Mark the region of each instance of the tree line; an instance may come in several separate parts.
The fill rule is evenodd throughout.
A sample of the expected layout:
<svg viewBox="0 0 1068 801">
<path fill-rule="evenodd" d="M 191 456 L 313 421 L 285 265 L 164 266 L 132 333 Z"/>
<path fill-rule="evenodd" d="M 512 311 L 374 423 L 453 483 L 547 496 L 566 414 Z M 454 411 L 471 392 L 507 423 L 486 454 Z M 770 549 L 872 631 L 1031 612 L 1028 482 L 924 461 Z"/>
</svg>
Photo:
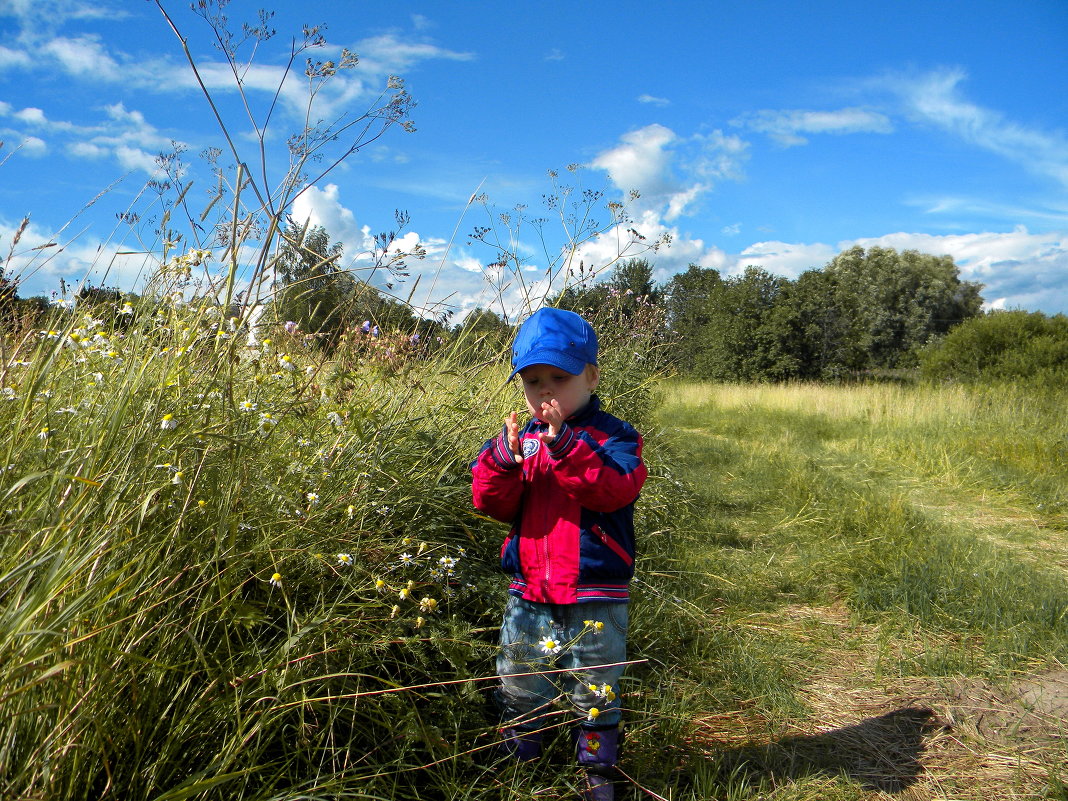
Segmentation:
<svg viewBox="0 0 1068 801">
<path fill-rule="evenodd" d="M 663 310 L 664 339 L 670 342 L 675 368 L 697 379 L 721 381 L 777 381 L 803 379 L 831 380 L 915 366 L 921 350 L 960 323 L 981 314 L 981 285 L 962 280 L 952 258 L 884 248 L 854 248 L 840 254 L 823 268 L 806 271 L 794 280 L 751 266 L 738 275 L 725 276 L 715 269 L 692 265 L 659 287 L 653 280 L 653 265 L 641 258 L 621 263 L 605 282 L 569 287 L 551 300 L 552 304 L 590 314 L 619 296 L 635 310 L 650 305 Z M 474 323 L 487 328 L 486 312 L 480 312 Z"/>
<path fill-rule="evenodd" d="M 725 276 L 715 269 L 692 265 L 660 286 L 653 282 L 653 265 L 641 258 L 621 263 L 606 281 L 570 286 L 548 302 L 594 317 L 608 306 L 620 307 L 624 327 L 658 322 L 673 365 L 680 374 L 700 380 L 737 381 L 837 380 L 921 374 L 928 379 L 966 381 L 1038 380 L 1045 384 L 1068 385 L 1068 317 L 1019 310 L 983 312 L 982 284 L 962 280 L 952 257 L 891 249 L 855 247 L 841 253 L 822 268 L 808 270 L 793 280 L 750 266 L 739 275 Z M 507 347 L 512 328 L 494 313 L 480 308 L 465 319 L 464 325 L 498 348 Z"/>
<path fill-rule="evenodd" d="M 661 285 L 654 283 L 654 265 L 642 257 L 623 261 L 602 281 L 580 267 L 580 280 L 547 299 L 547 303 L 595 318 L 612 309 L 612 326 L 660 329 L 654 340 L 666 348 L 675 371 L 698 380 L 739 381 L 836 380 L 894 374 L 918 368 L 928 377 L 971 381 L 1037 377 L 1050 382 L 1068 382 L 1068 317 L 1021 311 L 983 313 L 982 284 L 962 280 L 952 257 L 890 248 L 857 246 L 840 253 L 824 267 L 807 270 L 793 280 L 751 265 L 736 276 L 693 264 Z M 426 320 L 401 299 L 388 296 L 339 266 L 343 245 L 331 242 L 324 228 L 289 222 L 275 264 L 275 292 L 267 310 L 276 321 L 291 321 L 328 351 L 346 334 L 373 332 L 410 338 L 424 355 L 444 341 L 459 341 L 471 362 L 497 359 L 508 349 L 516 322 L 479 307 L 453 325 L 448 315 Z M 10 317 L 16 296 L 13 282 L 0 280 L 0 316 Z M 83 289 L 82 299 L 102 302 L 120 297 L 118 290 Z"/>
</svg>

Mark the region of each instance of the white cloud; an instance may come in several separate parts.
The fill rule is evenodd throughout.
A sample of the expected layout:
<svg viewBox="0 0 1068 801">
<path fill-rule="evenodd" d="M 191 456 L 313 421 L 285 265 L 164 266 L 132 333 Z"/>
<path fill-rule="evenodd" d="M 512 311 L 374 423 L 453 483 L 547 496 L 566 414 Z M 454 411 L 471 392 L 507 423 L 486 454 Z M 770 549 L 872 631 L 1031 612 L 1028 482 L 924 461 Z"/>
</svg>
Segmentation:
<svg viewBox="0 0 1068 801">
<path fill-rule="evenodd" d="M 739 180 L 743 177 L 742 165 L 748 158 L 749 144 L 739 137 L 725 134 L 718 129 L 706 134 L 697 134 L 694 138 L 701 148 L 693 166 L 695 173 L 705 178 Z"/>
<path fill-rule="evenodd" d="M 14 118 L 29 125 L 44 126 L 47 122 L 44 113 L 40 108 L 28 107 L 12 114 Z"/>
<path fill-rule="evenodd" d="M 20 295 L 45 294 L 58 288 L 60 277 L 75 288 L 84 281 L 98 285 L 117 286 L 123 289 L 134 289 L 155 263 L 143 255 L 131 255 L 119 244 L 94 240 L 61 242 L 31 220 L 23 232 L 13 255 L 7 266 L 20 282 Z M 17 227 L 0 223 L 0 240 L 10 243 Z"/>
<path fill-rule="evenodd" d="M 671 245 L 661 247 L 655 254 L 650 252 L 641 244 L 626 246 L 630 238 L 623 229 L 612 229 L 582 246 L 575 257 L 575 262 L 583 261 L 588 268 L 593 268 L 599 275 L 607 276 L 617 262 L 631 258 L 646 258 L 656 266 L 654 278 L 662 282 L 668 280 L 674 273 L 685 270 L 690 264 L 723 270 L 730 267 L 731 261 L 727 254 L 717 247 L 708 245 L 701 239 L 687 235 L 676 226 L 668 225 L 663 218 L 662 210 L 647 209 L 636 216 L 633 223 L 623 227 L 634 227 L 644 238 L 644 243 L 651 243 L 665 236 L 670 237 Z"/>
<path fill-rule="evenodd" d="M 775 274 L 795 278 L 806 270 L 822 267 L 834 257 L 838 251 L 828 245 L 821 243 L 789 243 L 778 241 L 764 241 L 751 244 L 736 256 L 733 272 L 741 272 L 745 267 L 754 266 Z"/>
<path fill-rule="evenodd" d="M 688 189 L 674 193 L 670 196 L 666 210 L 664 212 L 664 217 L 666 221 L 673 221 L 686 212 L 688 206 L 708 189 L 707 185 L 698 183 L 693 185 Z"/>
<path fill-rule="evenodd" d="M 107 118 L 94 123 L 77 125 L 66 121 L 48 119 L 41 109 L 30 107 L 13 113 L 10 104 L 0 104 L 0 115 L 14 119 L 25 128 L 48 131 L 54 145 L 76 158 L 97 160 L 110 156 L 124 169 L 141 171 L 153 175 L 157 174 L 156 153 L 169 152 L 173 147 L 171 139 L 162 135 L 147 121 L 141 112 L 128 110 L 121 102 L 105 107 Z M 4 131 L 3 135 L 22 142 L 21 147 L 34 155 L 41 155 L 46 149 L 45 142 L 37 136 L 17 131 Z"/>
<path fill-rule="evenodd" d="M 936 255 L 950 255 L 961 269 L 962 279 L 984 283 L 983 297 L 990 306 L 998 308 L 1036 308 L 1068 310 L 1068 234 L 1061 232 L 1031 234 L 1025 226 L 1018 226 L 1009 232 L 987 232 L 940 236 L 921 234 L 895 233 L 876 238 L 861 239 L 839 244 L 842 249 L 855 245 L 889 247 L 900 250 L 913 249 Z"/>
<path fill-rule="evenodd" d="M 385 34 L 355 42 L 348 48 L 360 58 L 356 67 L 339 71 L 317 88 L 311 117 L 332 123 L 342 118 L 351 119 L 379 100 L 391 76 L 402 75 L 424 61 L 435 60 L 469 61 L 475 57 L 471 53 L 454 51 L 428 43 L 411 41 L 392 34 Z M 303 122 L 308 112 L 309 96 L 307 79 L 301 66 L 288 72 L 282 64 L 271 64 L 267 55 L 261 55 L 260 60 L 241 72 L 242 89 L 249 92 L 254 102 L 258 99 L 270 100 L 277 92 L 280 105 L 293 117 Z M 137 73 L 137 82 L 140 87 L 160 90 L 199 90 L 199 86 L 188 67 L 167 61 L 144 63 Z M 226 62 L 201 60 L 197 67 L 201 79 L 211 92 L 232 93 L 237 91 L 232 70 Z M 340 59 L 341 46 L 329 45 L 316 57 L 320 60 Z"/>
<path fill-rule="evenodd" d="M 74 142 L 69 145 L 67 149 L 70 154 L 77 158 L 83 158 L 95 160 L 105 157 L 109 151 L 97 145 L 87 142 Z"/>
<path fill-rule="evenodd" d="M 89 77 L 97 81 L 116 81 L 123 77 L 123 71 L 115 60 L 106 51 L 98 36 L 84 35 L 76 38 L 57 37 L 44 42 L 36 47 L 49 63 L 53 65 L 57 64 L 69 74 L 76 76 Z"/>
<path fill-rule="evenodd" d="M 0 0 L 0 17 L 15 17 L 23 27 L 50 25 L 55 26 L 74 19 L 121 19 L 127 15 L 120 8 L 99 0 L 88 2 L 84 0 Z"/>
<path fill-rule="evenodd" d="M 951 215 L 986 218 L 997 221 L 1013 220 L 1023 224 L 1028 220 L 1037 221 L 1043 228 L 1051 223 L 1061 226 L 1068 226 L 1068 207 L 1062 202 L 1058 205 L 1026 205 L 1003 202 L 975 197 L 951 195 L 942 196 L 917 196 L 906 201 L 911 205 L 919 208 L 929 215 Z"/>
<path fill-rule="evenodd" d="M 357 72 L 366 70 L 376 77 L 402 74 L 421 62 L 431 60 L 471 61 L 475 57 L 473 53 L 454 51 L 424 42 L 413 42 L 393 34 L 385 34 L 360 41 L 351 49 L 360 56 L 360 65 L 356 68 Z"/>
<path fill-rule="evenodd" d="M 622 143 L 598 155 L 592 162 L 592 166 L 607 171 L 612 182 L 624 192 L 634 188 L 643 194 L 662 195 L 674 191 L 676 183 L 671 171 L 672 155 L 668 148 L 679 139 L 673 131 L 659 124 L 652 124 L 643 128 L 629 132 L 620 137 Z"/>
<path fill-rule="evenodd" d="M 802 134 L 832 134 L 839 135 L 861 133 L 877 133 L 884 134 L 892 132 L 893 127 L 889 118 L 879 112 L 855 107 L 830 111 L 808 110 L 762 110 L 736 119 L 733 123 L 746 128 L 765 133 L 784 146 L 793 146 L 807 144 L 808 140 Z"/>
<path fill-rule="evenodd" d="M 590 165 L 595 168 L 605 170 L 610 180 L 621 193 L 638 192 L 642 198 L 633 205 L 636 211 L 660 207 L 669 219 L 674 219 L 686 212 L 688 206 L 706 190 L 706 186 L 680 180 L 675 173 L 676 154 L 672 148 L 680 141 L 673 131 L 659 124 L 652 124 L 622 135 L 620 144 L 598 155 Z"/>
<path fill-rule="evenodd" d="M 28 67 L 32 63 L 29 54 L 23 51 L 18 50 L 14 50 L 0 45 L 0 69 L 11 67 Z"/>
<path fill-rule="evenodd" d="M 969 143 L 1021 164 L 1034 173 L 1051 177 L 1068 187 L 1068 137 L 1061 131 L 1048 132 L 1034 129 L 1009 121 L 999 112 L 976 105 L 965 98 L 958 87 L 968 77 L 963 69 L 940 69 L 920 76 L 889 75 L 874 81 L 874 85 L 889 89 L 903 102 L 906 113 L 914 119 L 934 125 Z"/>
<path fill-rule="evenodd" d="M 469 272 L 480 273 L 484 268 L 482 262 L 472 256 L 462 255 L 453 259 L 456 266 Z"/>
<path fill-rule="evenodd" d="M 692 211 L 695 205 L 712 187 L 716 180 L 742 178 L 741 166 L 748 156 L 748 143 L 736 136 L 728 135 L 719 130 L 683 139 L 670 129 L 658 124 L 652 124 L 620 136 L 620 144 L 601 153 L 592 161 L 591 166 L 608 172 L 610 180 L 622 194 L 636 189 L 641 196 L 634 209 L 639 212 L 650 209 L 659 209 L 665 220 L 671 222 Z"/>
<path fill-rule="evenodd" d="M 329 235 L 331 242 L 342 242 L 345 246 L 345 255 L 349 258 L 354 258 L 356 253 L 370 249 L 372 242 L 368 229 L 360 227 L 353 212 L 341 203 L 339 186 L 330 182 L 323 187 L 312 186 L 303 191 L 293 202 L 291 216 L 298 225 L 310 224 L 312 227 L 321 226 Z"/>
<path fill-rule="evenodd" d="M 563 61 L 566 57 L 562 50 L 558 48 L 552 48 L 544 57 L 544 61 Z"/>
<path fill-rule="evenodd" d="M 28 136 L 21 142 L 20 149 L 24 154 L 33 157 L 40 157 L 45 155 L 48 149 L 46 143 L 40 138 L 33 136 Z"/>
<path fill-rule="evenodd" d="M 650 104 L 662 107 L 670 105 L 671 101 L 667 98 L 659 97 L 643 93 L 637 97 L 638 102 L 645 104 Z"/>
<path fill-rule="evenodd" d="M 114 149 L 113 154 L 120 165 L 125 169 L 132 171 L 142 171 L 150 175 L 154 175 L 158 172 L 159 168 L 154 155 L 139 148 L 123 145 L 119 145 Z"/>
</svg>

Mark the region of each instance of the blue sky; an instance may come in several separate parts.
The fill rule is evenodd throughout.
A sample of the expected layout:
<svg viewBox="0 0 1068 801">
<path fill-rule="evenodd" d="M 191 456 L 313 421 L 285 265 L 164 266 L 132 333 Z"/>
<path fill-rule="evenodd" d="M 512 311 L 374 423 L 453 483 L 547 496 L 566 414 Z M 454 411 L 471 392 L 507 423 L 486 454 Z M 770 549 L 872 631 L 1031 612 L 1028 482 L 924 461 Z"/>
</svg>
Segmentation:
<svg viewBox="0 0 1068 801">
<path fill-rule="evenodd" d="M 639 3 L 361 2 L 322 0 L 313 4 L 277 3 L 276 37 L 260 50 L 249 84 L 249 97 L 262 108 L 277 80 L 290 37 L 304 24 L 324 23 L 328 44 L 315 58 L 336 58 L 344 45 L 362 58 L 357 69 L 338 75 L 320 97 L 323 115 L 361 112 L 395 74 L 417 100 L 412 134 L 393 128 L 299 198 L 293 212 L 325 227 L 357 267 L 369 234 L 389 228 L 396 208 L 411 214 L 402 244 L 422 243 L 428 257 L 411 265 L 417 301 L 447 300 L 461 311 L 492 300 L 482 269 L 494 256 L 465 235 L 486 217 L 468 202 L 476 191 L 504 210 L 523 203 L 536 212 L 552 168 L 613 200 L 640 191 L 630 210 L 642 234 L 673 240 L 651 258 L 661 282 L 693 262 L 732 275 L 752 264 L 789 277 L 824 264 L 855 243 L 952 255 L 965 279 L 982 282 L 989 307 L 1068 313 L 1068 3 L 1058 0 L 940 2 L 780 0 Z M 145 260 L 121 254 L 150 247 L 117 221 L 155 170 L 153 157 L 175 140 L 187 146 L 188 176 L 202 193 L 208 185 L 195 154 L 223 143 L 203 97 L 196 91 L 178 41 L 153 1 L 139 0 L 0 0 L 0 260 L 27 214 L 30 220 L 7 266 L 23 270 L 22 294 L 49 293 L 64 279 L 136 288 Z M 220 66 L 206 26 L 181 2 L 165 2 L 210 82 Z M 272 123 L 280 141 L 298 126 L 299 81 L 289 82 Z M 215 89 L 244 150 L 252 145 L 224 82 Z M 614 255 L 614 239 L 606 236 L 583 247 L 586 264 L 603 264 Z M 534 281 L 544 266 L 533 241 L 519 242 Z M 235 22 L 253 18 L 260 4 L 236 0 L 226 9 Z"/>
</svg>

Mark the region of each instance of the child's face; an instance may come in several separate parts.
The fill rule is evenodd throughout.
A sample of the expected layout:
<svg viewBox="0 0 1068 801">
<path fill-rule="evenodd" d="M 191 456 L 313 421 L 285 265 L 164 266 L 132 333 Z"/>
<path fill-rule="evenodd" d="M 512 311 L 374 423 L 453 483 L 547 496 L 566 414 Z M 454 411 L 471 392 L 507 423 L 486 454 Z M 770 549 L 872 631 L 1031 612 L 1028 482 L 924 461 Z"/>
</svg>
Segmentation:
<svg viewBox="0 0 1068 801">
<path fill-rule="evenodd" d="M 586 405 L 599 380 L 599 371 L 595 365 L 587 365 L 583 373 L 575 375 L 554 366 L 542 364 L 536 364 L 523 369 L 519 373 L 523 386 L 528 410 L 532 416 L 542 419 L 542 405 L 556 400 L 561 408 L 565 419 Z"/>
</svg>

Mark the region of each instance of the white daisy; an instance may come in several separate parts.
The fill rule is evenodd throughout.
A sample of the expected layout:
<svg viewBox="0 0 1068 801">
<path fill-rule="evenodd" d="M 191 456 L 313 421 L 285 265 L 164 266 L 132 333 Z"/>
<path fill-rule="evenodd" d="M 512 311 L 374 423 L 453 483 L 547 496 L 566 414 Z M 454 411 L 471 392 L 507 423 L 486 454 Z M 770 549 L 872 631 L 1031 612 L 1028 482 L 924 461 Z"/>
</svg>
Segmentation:
<svg viewBox="0 0 1068 801">
<path fill-rule="evenodd" d="M 563 646 L 550 636 L 544 638 L 539 641 L 539 646 L 545 654 L 552 655 L 560 652 Z"/>
</svg>

